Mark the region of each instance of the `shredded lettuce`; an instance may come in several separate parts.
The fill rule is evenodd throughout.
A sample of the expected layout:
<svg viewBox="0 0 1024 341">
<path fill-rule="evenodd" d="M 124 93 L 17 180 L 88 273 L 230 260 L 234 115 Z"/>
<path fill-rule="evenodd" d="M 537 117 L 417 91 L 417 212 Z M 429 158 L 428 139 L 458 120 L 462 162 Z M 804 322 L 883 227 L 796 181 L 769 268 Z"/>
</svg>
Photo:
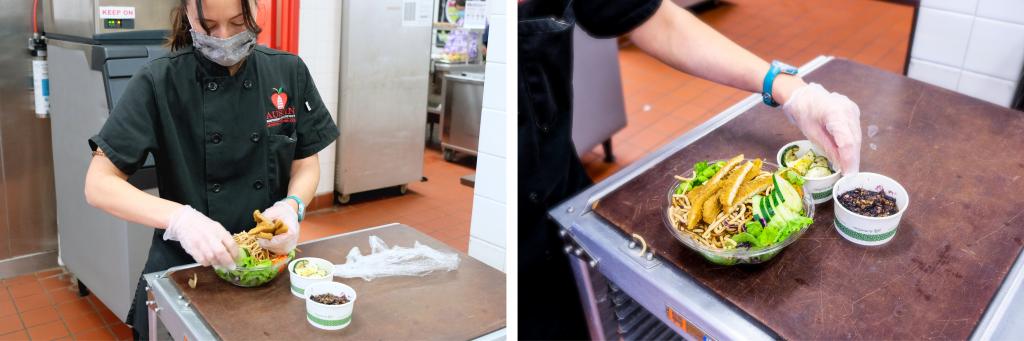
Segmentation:
<svg viewBox="0 0 1024 341">
<path fill-rule="evenodd" d="M 775 210 L 775 214 L 769 222 L 767 226 L 762 227 L 759 222 L 752 221 L 745 224 L 746 231 L 730 237 L 738 243 L 748 242 L 751 248 L 759 248 L 766 247 L 785 240 L 792 234 L 814 223 L 812 219 L 804 216 L 802 212 L 794 212 L 783 205 L 779 205 Z"/>
</svg>

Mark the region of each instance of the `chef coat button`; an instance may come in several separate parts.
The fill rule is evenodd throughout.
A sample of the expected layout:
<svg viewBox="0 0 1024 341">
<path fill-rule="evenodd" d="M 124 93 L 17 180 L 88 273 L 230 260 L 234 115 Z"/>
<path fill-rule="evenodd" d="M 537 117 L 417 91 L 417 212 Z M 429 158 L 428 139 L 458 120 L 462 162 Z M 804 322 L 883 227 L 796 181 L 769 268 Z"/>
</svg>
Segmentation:
<svg viewBox="0 0 1024 341">
<path fill-rule="evenodd" d="M 262 180 L 258 180 L 254 182 L 253 187 L 255 190 L 259 190 L 263 188 L 264 185 Z"/>
<path fill-rule="evenodd" d="M 208 90 L 212 92 L 217 90 L 218 89 L 218 85 L 216 82 L 210 81 L 212 82 L 208 82 L 207 87 Z"/>
<path fill-rule="evenodd" d="M 529 199 L 531 202 L 538 203 L 539 199 L 538 201 L 539 196 L 536 192 L 532 192 L 530 193 L 529 194 Z"/>
<path fill-rule="evenodd" d="M 254 143 L 258 143 L 260 140 L 260 134 L 255 132 L 253 132 L 250 137 L 250 140 Z"/>
<path fill-rule="evenodd" d="M 210 142 L 214 144 L 219 144 L 222 140 L 222 135 L 219 133 L 213 133 L 211 137 L 211 138 Z"/>
<path fill-rule="evenodd" d="M 245 80 L 244 82 L 243 80 L 243 86 L 245 89 L 249 89 L 252 88 L 253 84 L 253 81 L 249 80 Z"/>
<path fill-rule="evenodd" d="M 214 193 L 219 193 L 221 190 L 221 185 L 219 184 L 213 184 L 211 187 L 211 191 Z"/>
</svg>

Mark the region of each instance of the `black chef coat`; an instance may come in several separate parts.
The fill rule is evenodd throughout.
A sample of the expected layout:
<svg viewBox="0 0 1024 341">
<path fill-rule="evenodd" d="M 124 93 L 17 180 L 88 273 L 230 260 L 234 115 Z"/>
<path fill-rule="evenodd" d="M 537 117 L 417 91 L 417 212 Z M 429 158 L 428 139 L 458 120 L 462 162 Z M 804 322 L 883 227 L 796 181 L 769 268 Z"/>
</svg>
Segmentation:
<svg viewBox="0 0 1024 341">
<path fill-rule="evenodd" d="M 611 37 L 627 33 L 650 18 L 662 0 L 579 0 L 575 1 L 527 0 L 518 4 L 518 144 L 519 270 L 519 309 L 520 337 L 524 339 L 583 339 L 588 337 L 579 298 L 567 257 L 562 250 L 563 244 L 557 234 L 557 226 L 547 218 L 547 210 L 591 183 L 576 153 L 572 140 L 572 38 L 574 24 L 579 23 L 584 30 L 596 37 Z"/>
<path fill-rule="evenodd" d="M 320 97 L 306 66 L 300 57 L 258 45 L 234 76 L 229 75 L 228 69 L 211 61 L 188 47 L 152 61 L 135 73 L 100 132 L 88 141 L 92 149 L 100 148 L 118 169 L 130 176 L 141 167 L 150 153 L 155 158 L 160 198 L 191 206 L 221 224 L 232 234 L 253 227 L 252 211 L 265 209 L 287 195 L 292 161 L 314 155 L 337 139 L 339 131 Z M 154 234 L 144 274 L 194 262 L 178 242 L 163 240 L 164 229 L 157 229 Z M 145 303 L 144 281 L 140 281 L 128 319 L 138 337 L 146 338 L 148 327 Z"/>
</svg>

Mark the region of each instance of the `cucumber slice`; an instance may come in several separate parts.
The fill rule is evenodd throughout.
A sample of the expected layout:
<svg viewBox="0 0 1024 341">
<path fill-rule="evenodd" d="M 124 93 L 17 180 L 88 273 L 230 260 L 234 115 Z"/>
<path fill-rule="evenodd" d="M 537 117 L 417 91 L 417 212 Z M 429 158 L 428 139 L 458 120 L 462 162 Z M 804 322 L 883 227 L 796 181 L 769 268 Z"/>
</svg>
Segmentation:
<svg viewBox="0 0 1024 341">
<path fill-rule="evenodd" d="M 802 208 L 803 205 L 802 200 L 796 189 L 789 182 L 782 178 L 778 172 L 773 175 L 773 184 L 780 193 L 782 198 L 782 203 L 789 208 L 791 212 L 799 212 Z"/>
<path fill-rule="evenodd" d="M 763 226 L 767 224 L 771 217 L 768 213 L 766 209 L 763 204 L 764 197 L 760 195 L 756 195 L 752 197 L 752 204 L 754 211 L 754 221 L 761 223 L 761 218 L 764 218 Z"/>
</svg>

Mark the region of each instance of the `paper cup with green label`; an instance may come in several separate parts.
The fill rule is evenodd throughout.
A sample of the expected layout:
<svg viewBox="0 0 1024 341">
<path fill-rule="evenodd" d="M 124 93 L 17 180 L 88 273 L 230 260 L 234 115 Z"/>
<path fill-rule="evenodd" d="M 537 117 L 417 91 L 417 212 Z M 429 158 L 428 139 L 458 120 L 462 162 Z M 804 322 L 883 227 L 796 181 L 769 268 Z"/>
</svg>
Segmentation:
<svg viewBox="0 0 1024 341">
<path fill-rule="evenodd" d="M 334 265 L 328 261 L 320 258 L 310 257 L 304 257 L 293 261 L 288 265 L 290 284 L 290 290 L 293 295 L 301 299 L 305 299 L 305 289 L 314 283 L 325 282 L 330 282 L 333 278 Z"/>
<path fill-rule="evenodd" d="M 351 323 L 355 301 L 357 297 L 354 289 L 344 284 L 332 281 L 314 283 L 305 289 L 306 299 L 307 321 L 316 328 L 327 330 L 337 330 L 345 328 Z"/>
<path fill-rule="evenodd" d="M 881 245 L 890 241 L 895 235 L 902 216 L 909 204 L 909 196 L 905 188 L 889 177 L 874 173 L 863 172 L 843 177 L 836 182 L 833 189 L 834 211 L 834 226 L 841 236 L 855 244 L 870 246 Z"/>
<path fill-rule="evenodd" d="M 833 186 L 839 178 L 840 169 L 834 163 L 826 157 L 823 149 L 807 140 L 799 140 L 787 144 L 780 149 L 777 154 L 777 163 L 783 167 L 792 169 L 802 176 L 805 181 L 803 185 L 804 190 L 810 193 L 815 204 L 819 204 L 832 200 L 832 190 Z"/>
</svg>

